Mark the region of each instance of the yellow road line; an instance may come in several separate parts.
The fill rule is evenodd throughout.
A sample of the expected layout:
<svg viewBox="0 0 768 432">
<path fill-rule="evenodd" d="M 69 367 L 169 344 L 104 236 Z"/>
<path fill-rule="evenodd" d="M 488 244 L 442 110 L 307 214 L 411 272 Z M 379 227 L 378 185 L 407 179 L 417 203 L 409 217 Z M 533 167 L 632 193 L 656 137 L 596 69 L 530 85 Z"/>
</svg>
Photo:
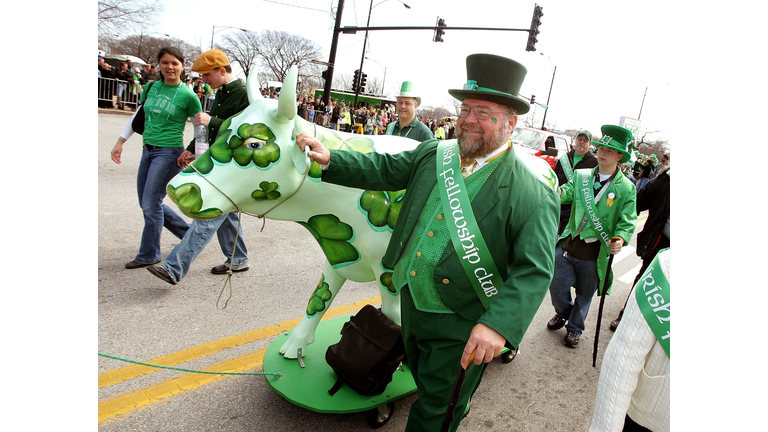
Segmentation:
<svg viewBox="0 0 768 432">
<path fill-rule="evenodd" d="M 173 366 L 193 360 L 230 348 L 277 335 L 294 328 L 300 322 L 301 318 L 297 318 L 292 320 L 286 321 L 270 326 L 252 330 L 242 334 L 227 337 L 143 362 L 164 366 Z M 98 376 L 98 388 L 102 388 L 159 370 L 160 369 L 141 365 L 133 365 L 105 372 Z M 359 301 L 351 305 L 345 305 L 330 309 L 322 319 L 327 319 L 359 310 L 367 304 L 381 303 L 381 297 L 377 296 Z"/>
<path fill-rule="evenodd" d="M 126 414 L 134 410 L 162 400 L 182 392 L 187 391 L 226 377 L 229 375 L 200 374 L 186 373 L 176 378 L 163 381 L 157 384 L 134 392 L 116 396 L 100 402 L 98 408 L 98 421 L 102 422 L 122 414 Z M 215 372 L 243 372 L 261 366 L 266 349 L 262 349 L 254 352 L 222 362 L 210 367 L 200 370 Z"/>
<path fill-rule="evenodd" d="M 225 375 L 185 373 L 176 378 L 166 380 L 155 385 L 129 393 L 116 396 L 99 402 L 98 411 L 99 423 L 117 416 L 127 414 L 135 410 L 160 401 L 185 391 L 191 390 L 226 377 Z M 300 322 L 299 318 L 272 326 L 225 338 L 209 343 L 190 348 L 176 353 L 146 362 L 156 364 L 162 361 L 175 364 L 199 358 L 222 350 L 228 347 L 238 345 L 274 334 L 279 334 L 282 330 L 275 333 L 275 329 L 292 328 Z M 225 361 L 201 370 L 217 372 L 241 372 L 262 366 L 266 348 Z M 111 379 L 122 379 L 104 385 L 108 385 L 158 370 L 158 369 L 145 366 L 135 365 L 99 375 L 99 387 L 102 387 L 102 376 L 109 374 Z M 333 318 L 351 312 L 357 311 L 367 304 L 376 304 L 381 302 L 381 297 L 377 296 L 350 304 L 331 309 L 324 315 L 323 320 Z"/>
</svg>

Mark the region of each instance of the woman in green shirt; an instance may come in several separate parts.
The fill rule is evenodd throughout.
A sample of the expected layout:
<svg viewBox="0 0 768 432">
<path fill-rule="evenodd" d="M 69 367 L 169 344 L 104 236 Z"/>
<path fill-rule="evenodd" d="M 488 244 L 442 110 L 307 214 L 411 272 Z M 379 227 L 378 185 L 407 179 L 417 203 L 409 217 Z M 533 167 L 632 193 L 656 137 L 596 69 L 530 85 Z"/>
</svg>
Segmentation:
<svg viewBox="0 0 768 432">
<path fill-rule="evenodd" d="M 181 240 L 189 226 L 173 209 L 163 203 L 167 184 L 182 168 L 177 163 L 178 158 L 184 150 L 183 135 L 187 119 L 202 111 L 199 99 L 190 89 L 181 82 L 181 74 L 184 70 L 184 56 L 179 50 L 171 47 L 164 47 L 159 52 L 157 58 L 163 80 L 153 84 L 150 89 L 142 94 L 145 116 L 145 128 L 143 136 L 143 151 L 137 177 L 137 191 L 145 222 L 139 251 L 134 260 L 124 266 L 129 269 L 145 267 L 161 261 L 160 241 L 163 226 Z M 134 134 L 131 117 L 111 153 L 112 159 L 117 164 L 121 163 L 122 145 Z"/>
</svg>

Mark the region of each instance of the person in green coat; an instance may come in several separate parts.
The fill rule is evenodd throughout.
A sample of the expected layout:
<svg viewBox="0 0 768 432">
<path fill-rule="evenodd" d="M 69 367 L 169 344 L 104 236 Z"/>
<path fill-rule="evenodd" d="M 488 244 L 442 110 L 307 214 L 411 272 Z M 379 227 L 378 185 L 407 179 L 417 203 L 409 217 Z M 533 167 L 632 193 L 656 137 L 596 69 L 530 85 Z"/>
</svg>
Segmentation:
<svg viewBox="0 0 768 432">
<path fill-rule="evenodd" d="M 382 263 L 385 268 L 393 269 L 393 283 L 400 294 L 402 327 L 407 359 L 418 389 L 418 398 L 411 407 L 406 431 L 439 431 L 448 406 L 456 376 L 461 366 L 468 365 L 465 379 L 450 430 L 455 431 L 469 407 L 469 400 L 479 384 L 486 366 L 505 346 L 513 350 L 517 348 L 543 300 L 552 277 L 560 201 L 552 183 L 547 182 L 516 154 L 509 141 L 519 115 L 528 112 L 530 104 L 518 95 L 527 69 L 515 60 L 488 54 L 473 54 L 466 59 L 468 82 L 462 88 L 448 92 L 463 103 L 457 125 L 458 140 L 427 140 L 413 150 L 396 154 L 360 153 L 328 150 L 316 139 L 305 133 L 296 136 L 300 148 L 310 147 L 309 156 L 324 167 L 322 181 L 370 190 L 406 190 L 396 225 Z M 455 201 L 441 198 L 447 191 L 449 176 L 443 167 L 448 157 L 458 169 L 459 151 L 462 161 L 461 177 L 466 187 L 468 207 L 454 207 Z M 483 268 L 469 273 L 465 267 L 477 250 L 488 255 L 499 282 L 485 298 L 471 279 L 491 274 Z M 459 245 L 452 238 L 462 227 L 477 229 L 479 238 L 463 237 Z M 554 173 L 542 163 L 541 167 L 554 179 Z M 457 153 L 449 154 L 447 148 L 455 148 Z M 471 224 L 469 214 L 474 215 L 475 225 Z M 447 201 L 453 210 L 445 212 Z M 533 157 L 530 164 L 541 163 Z M 468 361 L 474 351 L 474 362 Z"/>
<path fill-rule="evenodd" d="M 555 272 L 549 291 L 556 314 L 547 324 L 548 329 L 557 330 L 565 326 L 567 332 L 563 341 L 566 346 L 575 349 L 585 328 L 585 323 L 594 294 L 600 287 L 602 296 L 609 293 L 612 275 L 606 275 L 609 255 L 618 253 L 631 240 L 636 224 L 636 188 L 617 166 L 631 159 L 627 147 L 633 138 L 631 131 L 615 125 L 604 125 L 601 129 L 603 135 L 600 141 L 591 141 L 597 148 L 598 167 L 590 169 L 579 169 L 575 171 L 574 177 L 561 187 L 561 202 L 573 205 L 568 224 L 558 240 L 556 252 Z M 607 276 L 609 280 L 605 292 L 602 291 Z M 575 289 L 575 299 L 571 295 L 571 286 Z"/>
</svg>

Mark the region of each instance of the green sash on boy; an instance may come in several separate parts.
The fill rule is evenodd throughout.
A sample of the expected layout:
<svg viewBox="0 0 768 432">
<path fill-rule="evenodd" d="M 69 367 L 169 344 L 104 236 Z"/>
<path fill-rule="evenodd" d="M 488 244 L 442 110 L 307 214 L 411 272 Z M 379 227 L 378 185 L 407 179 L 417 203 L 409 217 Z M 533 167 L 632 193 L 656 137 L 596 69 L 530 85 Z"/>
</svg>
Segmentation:
<svg viewBox="0 0 768 432">
<path fill-rule="evenodd" d="M 581 200 L 585 207 L 585 219 L 589 221 L 594 229 L 598 234 L 598 238 L 602 241 L 603 247 L 610 248 L 609 244 L 611 236 L 606 230 L 601 222 L 596 210 L 596 200 L 594 195 L 593 182 L 593 175 L 586 176 L 581 172 L 576 170 L 576 180 L 575 185 L 579 188 Z M 601 190 L 597 199 L 598 201 L 602 195 L 608 188 L 611 183 L 607 183 Z"/>
<path fill-rule="evenodd" d="M 638 305 L 646 321 L 656 337 L 657 340 L 664 350 L 668 357 L 670 357 L 670 285 L 661 268 L 658 258 L 661 253 L 669 249 L 662 249 L 656 256 L 649 267 L 643 274 L 635 286 L 636 298 Z"/>
<path fill-rule="evenodd" d="M 456 140 L 449 140 L 438 143 L 436 164 L 438 180 L 437 185 L 452 242 L 464 269 L 485 309 L 487 309 L 503 284 L 501 278 L 475 219 L 460 168 L 460 151 Z"/>
</svg>

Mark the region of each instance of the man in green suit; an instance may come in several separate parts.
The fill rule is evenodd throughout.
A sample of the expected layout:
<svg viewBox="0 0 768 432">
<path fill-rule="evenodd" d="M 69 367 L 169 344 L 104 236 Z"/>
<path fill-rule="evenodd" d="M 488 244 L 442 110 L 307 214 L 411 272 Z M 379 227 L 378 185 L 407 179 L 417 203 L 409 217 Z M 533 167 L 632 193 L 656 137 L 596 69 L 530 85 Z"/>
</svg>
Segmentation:
<svg viewBox="0 0 768 432">
<path fill-rule="evenodd" d="M 406 431 L 440 431 L 459 366 L 468 364 L 471 354 L 475 353 L 474 362 L 467 367 L 466 377 L 450 430 L 456 430 L 481 379 L 486 366 L 505 347 L 516 350 L 545 295 L 553 274 L 554 249 L 559 217 L 560 200 L 552 185 L 516 154 L 509 141 L 519 115 L 528 112 L 529 104 L 518 95 L 527 69 L 515 60 L 488 54 L 473 54 L 466 59 L 468 81 L 462 89 L 448 91 L 463 104 L 457 124 L 458 146 L 456 140 L 427 140 L 415 149 L 397 154 L 361 153 L 328 150 L 316 139 L 306 134 L 299 134 L 296 141 L 301 149 L 310 146 L 309 156 L 324 167 L 323 181 L 370 190 L 407 190 L 383 263 L 386 268 L 394 269 L 393 281 L 401 296 L 402 327 L 408 362 L 417 385 L 419 397 L 412 406 Z M 468 270 L 482 261 L 485 267 Z M 452 177 L 458 170 L 464 174 Z"/>
</svg>

